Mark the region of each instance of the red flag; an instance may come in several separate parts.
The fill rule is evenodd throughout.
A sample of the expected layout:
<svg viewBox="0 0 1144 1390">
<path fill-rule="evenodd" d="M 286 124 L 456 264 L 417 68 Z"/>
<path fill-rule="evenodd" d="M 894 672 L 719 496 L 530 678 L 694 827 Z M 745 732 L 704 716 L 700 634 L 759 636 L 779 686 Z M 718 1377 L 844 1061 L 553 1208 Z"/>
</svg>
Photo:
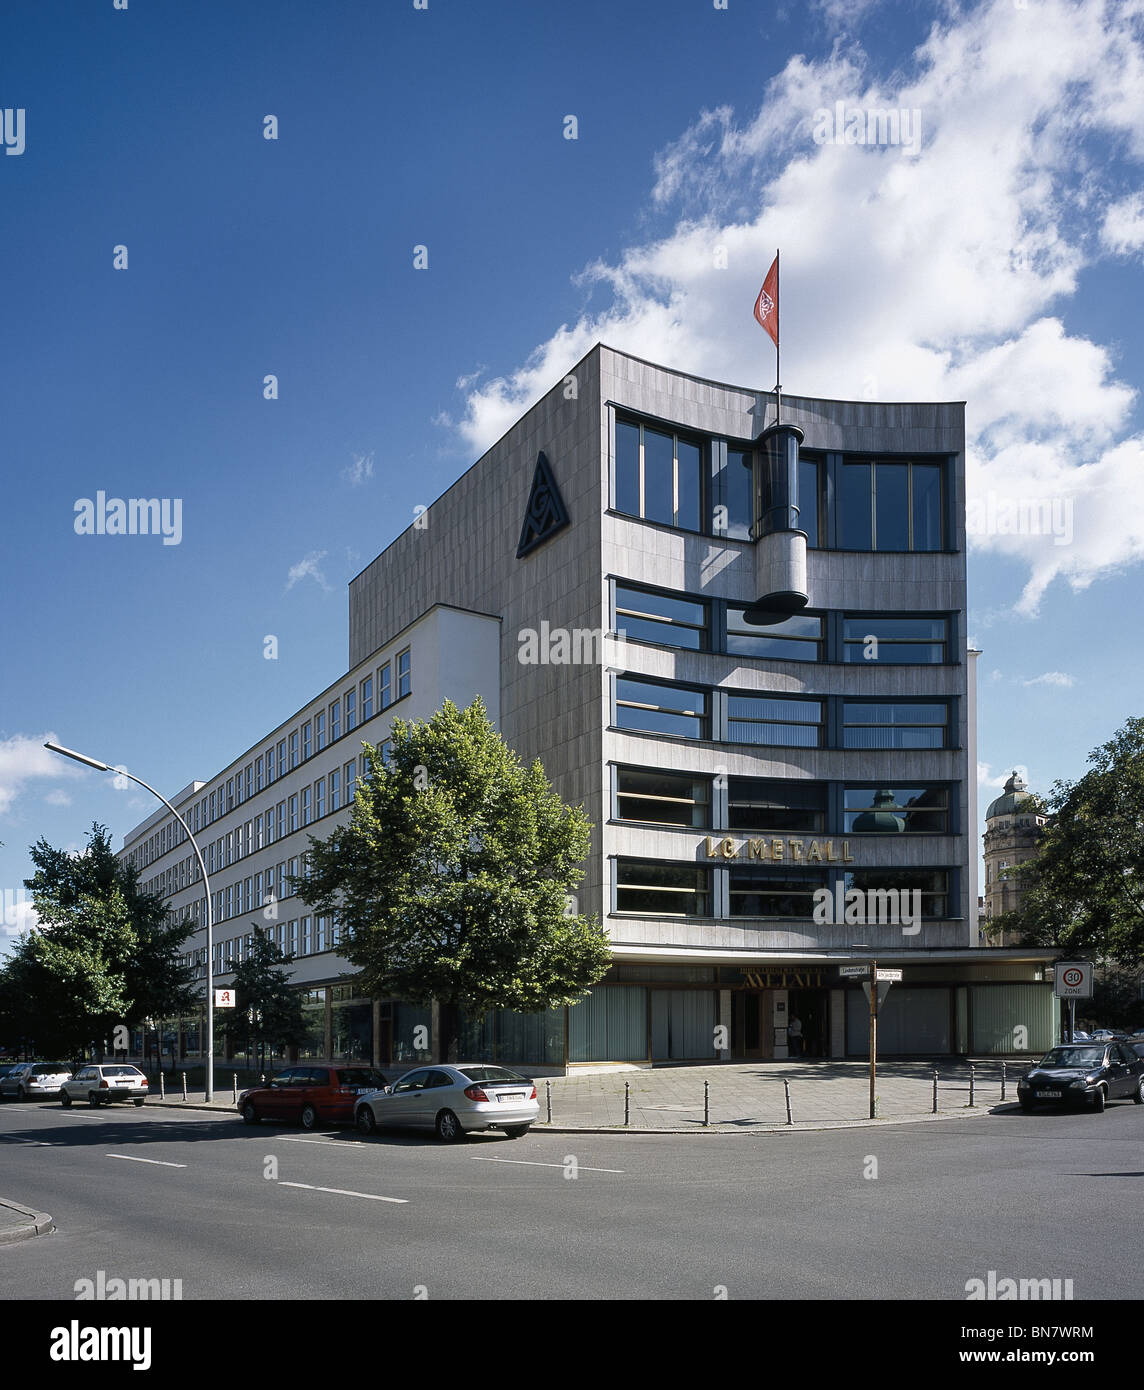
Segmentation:
<svg viewBox="0 0 1144 1390">
<path fill-rule="evenodd" d="M 766 276 L 754 307 L 754 316 L 758 322 L 769 334 L 777 347 L 779 343 L 778 332 L 778 255 L 775 259 Z"/>
</svg>

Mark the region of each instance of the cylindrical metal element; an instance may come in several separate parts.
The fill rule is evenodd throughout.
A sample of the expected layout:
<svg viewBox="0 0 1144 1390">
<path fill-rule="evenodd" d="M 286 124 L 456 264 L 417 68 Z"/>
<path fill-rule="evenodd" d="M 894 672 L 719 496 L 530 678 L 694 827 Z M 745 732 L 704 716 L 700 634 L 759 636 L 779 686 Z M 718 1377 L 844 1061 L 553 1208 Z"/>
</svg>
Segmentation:
<svg viewBox="0 0 1144 1390">
<path fill-rule="evenodd" d="M 759 596 L 744 614 L 744 621 L 751 625 L 767 625 L 783 621 L 806 606 L 808 601 L 807 556 L 806 535 L 799 531 L 782 531 L 761 536 L 755 546 L 755 588 Z"/>
<path fill-rule="evenodd" d="M 551 1081 L 546 1081 L 545 1085 L 546 1089 L 546 1108 L 547 1122 L 551 1125 L 552 1119 Z"/>
<path fill-rule="evenodd" d="M 1006 1081 L 1007 1077 L 1006 1070 L 1006 1064 L 1004 1059 L 1001 1064 L 1001 1099 L 1003 1102 L 1006 1098 Z"/>
<path fill-rule="evenodd" d="M 762 432 L 757 439 L 752 461 L 755 502 L 753 536 L 756 540 L 775 531 L 799 530 L 799 449 L 804 437 L 802 429 L 794 425 L 779 423 Z"/>
<path fill-rule="evenodd" d="M 165 1100 L 165 1075 L 160 1067 L 160 1098 Z"/>
<path fill-rule="evenodd" d="M 238 1096 L 237 1073 L 233 1073 L 233 1100 L 235 1104 L 237 1104 Z"/>
<path fill-rule="evenodd" d="M 933 1069 L 933 1086 L 932 1109 L 932 1113 L 938 1113 L 938 1071 L 935 1065 Z"/>
<path fill-rule="evenodd" d="M 975 1067 L 971 1062 L 970 1067 L 969 1104 L 970 1109 L 975 1106 Z"/>
<path fill-rule="evenodd" d="M 709 1115 L 709 1083 L 706 1079 L 704 1082 L 704 1118 L 703 1123 L 704 1127 L 708 1127 L 710 1122 Z"/>
<path fill-rule="evenodd" d="M 182 1082 L 182 1097 L 183 1101 L 187 1101 L 187 1080 L 186 1073 L 184 1070 L 181 1074 Z"/>
<path fill-rule="evenodd" d="M 630 1118 L 630 1084 L 625 1081 L 624 1085 L 625 1089 L 624 1104 L 624 1123 L 626 1127 L 629 1124 Z"/>
<path fill-rule="evenodd" d="M 793 1120 L 789 1079 L 784 1078 L 784 1085 L 787 1122 L 788 1125 L 793 1125 Z"/>
</svg>

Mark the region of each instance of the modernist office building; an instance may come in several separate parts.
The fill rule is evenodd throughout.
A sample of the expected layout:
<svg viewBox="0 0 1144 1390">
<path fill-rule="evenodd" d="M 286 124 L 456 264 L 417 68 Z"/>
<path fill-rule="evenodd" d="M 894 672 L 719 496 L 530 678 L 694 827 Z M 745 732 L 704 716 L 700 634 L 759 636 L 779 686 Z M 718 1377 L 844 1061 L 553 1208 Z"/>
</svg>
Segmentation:
<svg viewBox="0 0 1144 1390">
<path fill-rule="evenodd" d="M 229 766 L 175 799 L 205 849 L 215 902 L 216 984 L 259 922 L 290 951 L 313 1031 L 303 1054 L 413 1060 L 415 1026 L 433 1019 L 399 1000 L 363 999 L 338 948 L 338 923 L 314 917 L 285 889 L 308 844 L 344 819 L 362 768 L 361 740 L 383 744 L 392 716 L 428 718 L 446 697 L 463 706 L 479 693 L 504 737 L 526 761 L 538 756 L 563 799 L 584 804 L 596 828 L 578 906 L 605 921 L 615 951 L 611 972 L 578 1006 L 540 1016 L 494 1015 L 467 1044 L 503 1061 L 554 1067 L 592 1061 L 786 1057 L 788 1019 L 797 1014 L 810 1056 L 863 1056 L 868 1004 L 846 967 L 876 962 L 902 970 L 880 1013 L 883 1053 L 1011 1052 L 1015 1024 L 1028 1029 L 1030 1051 L 1054 1041 L 1055 1012 L 1043 952 L 977 946 L 973 682 L 967 659 L 963 405 L 783 399 L 780 425 L 772 395 L 690 376 L 598 345 L 349 585 L 349 669 Z M 128 834 L 123 851 L 188 920 L 188 954 L 205 974 L 202 889 L 189 848 L 163 810 Z M 851 889 L 864 889 L 873 922 L 843 913 Z M 183 1047 L 199 1045 L 193 1020 Z"/>
</svg>

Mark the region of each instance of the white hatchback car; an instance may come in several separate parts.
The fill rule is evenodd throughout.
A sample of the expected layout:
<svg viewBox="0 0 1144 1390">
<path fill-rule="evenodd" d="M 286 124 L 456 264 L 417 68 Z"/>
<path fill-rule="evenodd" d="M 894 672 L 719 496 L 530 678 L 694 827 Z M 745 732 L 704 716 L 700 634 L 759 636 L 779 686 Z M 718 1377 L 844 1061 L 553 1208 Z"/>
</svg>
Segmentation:
<svg viewBox="0 0 1144 1390">
<path fill-rule="evenodd" d="M 474 1130 L 502 1129 L 512 1140 L 523 1136 L 539 1116 L 538 1094 L 532 1080 L 501 1067 L 481 1063 L 422 1066 L 404 1074 L 395 1084 L 361 1097 L 355 1105 L 355 1124 L 364 1135 L 389 1126 L 433 1129 L 444 1142 L 455 1142 Z"/>
<path fill-rule="evenodd" d="M 23 1101 L 38 1098 L 59 1098 L 62 1085 L 72 1076 L 72 1070 L 63 1063 L 50 1062 L 23 1063 L 15 1067 L 0 1079 L 0 1098 L 13 1097 Z"/>
<path fill-rule="evenodd" d="M 59 1098 L 63 1106 L 68 1107 L 75 1101 L 87 1101 L 90 1106 L 108 1105 L 114 1100 L 132 1100 L 136 1106 L 142 1106 L 148 1094 L 148 1080 L 140 1069 L 130 1064 L 91 1064 L 80 1067 L 72 1078 L 64 1082 L 59 1091 Z"/>
</svg>

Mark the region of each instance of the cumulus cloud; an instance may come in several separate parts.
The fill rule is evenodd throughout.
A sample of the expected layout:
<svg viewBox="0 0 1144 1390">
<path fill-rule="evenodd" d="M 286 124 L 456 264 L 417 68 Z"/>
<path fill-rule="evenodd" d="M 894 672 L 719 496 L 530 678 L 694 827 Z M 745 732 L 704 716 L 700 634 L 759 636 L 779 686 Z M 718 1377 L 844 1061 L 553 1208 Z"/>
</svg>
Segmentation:
<svg viewBox="0 0 1144 1390">
<path fill-rule="evenodd" d="M 34 736 L 17 735 L 0 741 L 0 814 L 6 814 L 27 784 L 32 780 L 70 781 L 82 775 L 80 766 L 48 751 L 43 746 L 45 741 L 59 742 L 54 732 Z M 49 795 L 65 795 L 61 791 Z M 61 801 L 52 804 L 67 804 Z"/>
<path fill-rule="evenodd" d="M 1034 615 L 1048 586 L 1060 578 L 1077 589 L 1144 557 L 1144 435 L 1130 433 L 1136 392 L 1118 377 L 1114 352 L 1067 329 L 1065 312 L 1082 270 L 1113 251 L 1135 247 L 1140 210 L 1133 198 L 1111 201 L 1144 153 L 1144 5 L 1141 0 L 1045 0 L 1021 9 L 1009 0 L 992 0 L 969 9 L 950 8 L 903 67 L 881 74 L 858 44 L 838 40 L 825 58 L 795 55 L 769 84 L 757 112 L 710 109 L 656 156 L 649 208 L 666 229 L 582 270 L 575 279 L 606 303 L 561 326 L 512 370 L 467 388 L 459 430 L 470 452 L 480 454 L 597 342 L 696 374 L 769 389 L 773 381 L 771 348 L 749 312 L 776 245 L 783 249 L 783 382 L 787 392 L 855 399 L 966 400 L 968 496 L 999 508 L 1059 517 L 1057 528 L 977 528 L 970 544 L 1021 559 L 1027 573 L 1015 610 Z M 905 110 L 920 119 L 920 147 L 912 157 L 895 145 L 815 143 L 819 116 L 840 101 L 846 110 Z M 835 18 L 861 13 L 862 4 L 824 5 Z"/>
<path fill-rule="evenodd" d="M 327 551 L 310 551 L 302 560 L 289 568 L 286 589 L 288 591 L 304 578 L 313 578 L 322 589 L 329 591 L 331 587 L 327 581 L 321 568 L 321 561 L 325 558 Z"/>
<path fill-rule="evenodd" d="M 1117 254 L 1127 254 L 1144 251 L 1144 193 L 1135 193 L 1108 206 L 1101 228 L 1101 240 L 1108 249 Z"/>
<path fill-rule="evenodd" d="M 1070 674 L 1056 671 L 1050 671 L 1035 677 L 1023 680 L 1022 685 L 1027 686 L 1045 685 L 1065 688 L 1070 688 L 1077 684 L 1077 678 Z"/>
</svg>

